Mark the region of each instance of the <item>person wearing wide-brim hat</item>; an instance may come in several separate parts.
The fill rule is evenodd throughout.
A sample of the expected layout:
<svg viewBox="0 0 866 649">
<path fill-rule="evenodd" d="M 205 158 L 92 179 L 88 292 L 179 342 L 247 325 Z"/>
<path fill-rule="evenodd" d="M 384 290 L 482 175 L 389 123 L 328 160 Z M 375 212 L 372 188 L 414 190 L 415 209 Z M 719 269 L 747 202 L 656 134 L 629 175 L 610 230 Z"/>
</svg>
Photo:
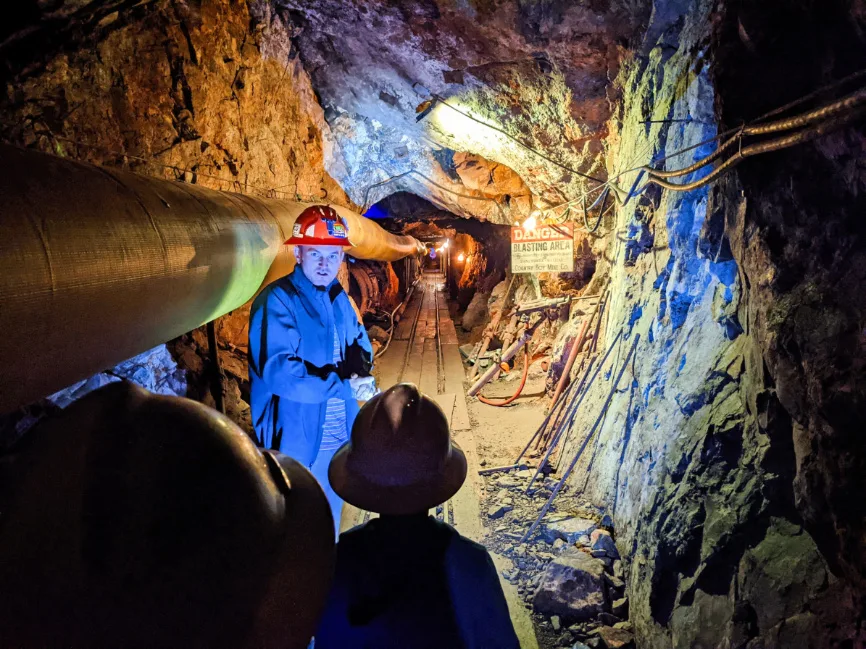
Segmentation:
<svg viewBox="0 0 866 649">
<path fill-rule="evenodd" d="M 377 649 L 517 649 L 519 645 L 494 564 L 485 548 L 428 515 L 428 510 L 454 496 L 465 480 L 467 468 L 464 452 L 451 440 L 445 415 L 433 400 L 421 394 L 414 384 L 399 384 L 372 398 L 361 409 L 353 427 L 350 441 L 339 449 L 330 464 L 329 477 L 333 488 L 345 501 L 367 511 L 379 513 L 380 517 L 340 535 L 334 584 L 316 635 L 316 649 L 347 649 L 373 647 Z"/>
<path fill-rule="evenodd" d="M 129 383 L 114 383 L 93 392 L 38 425 L 27 435 L 8 472 L 0 527 L 0 633 L 4 647 L 128 648 L 197 647 L 305 649 L 326 601 L 334 564 L 333 522 L 326 497 L 315 478 L 295 460 L 275 452 L 260 451 L 238 426 L 216 411 L 189 399 L 155 395 Z"/>
</svg>

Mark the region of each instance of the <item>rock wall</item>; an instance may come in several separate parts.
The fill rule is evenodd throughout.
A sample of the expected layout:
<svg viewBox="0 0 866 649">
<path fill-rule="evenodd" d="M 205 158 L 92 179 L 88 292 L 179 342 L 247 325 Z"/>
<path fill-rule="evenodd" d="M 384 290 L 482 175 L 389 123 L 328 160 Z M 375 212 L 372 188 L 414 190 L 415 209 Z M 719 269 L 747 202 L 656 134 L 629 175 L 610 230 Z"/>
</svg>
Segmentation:
<svg viewBox="0 0 866 649">
<path fill-rule="evenodd" d="M 500 183 L 465 183 L 464 153 L 480 157 L 519 177 L 542 204 L 556 205 L 578 194 L 585 184 L 579 173 L 603 173 L 602 140 L 610 107 L 607 86 L 627 43 L 638 33 L 651 5 L 645 0 L 598 2 L 500 0 L 490 1 L 425 0 L 420 2 L 373 0 L 280 0 L 276 4 L 293 24 L 298 48 L 325 108 L 335 152 L 327 168 L 342 182 L 356 202 L 375 202 L 396 191 L 412 191 L 457 214 L 508 224 L 527 218 L 530 201 L 526 195 L 516 197 Z M 503 135 L 503 131 L 539 152 L 534 153 Z M 447 107 L 435 97 L 446 97 L 456 110 Z"/>
<path fill-rule="evenodd" d="M 858 123 L 814 142 L 741 165 L 739 175 L 743 200 L 737 211 L 727 210 L 725 222 L 734 255 L 743 270 L 749 306 L 747 327 L 760 345 L 774 393 L 790 419 L 788 456 L 794 471 L 792 502 L 836 574 L 866 589 L 866 499 L 850 497 L 866 490 L 866 439 L 862 434 L 862 423 L 866 418 L 866 342 L 863 325 L 866 320 L 866 231 L 862 217 L 866 210 L 866 130 L 862 113 Z M 721 17 L 717 38 L 719 56 L 717 78 L 721 115 L 729 125 L 759 115 L 812 90 L 866 68 L 866 2 L 832 2 L 825 5 L 748 2 L 732 2 Z M 821 103 L 864 86 L 862 78 L 820 98 Z"/>
<path fill-rule="evenodd" d="M 283 22 L 272 16 L 266 4 L 254 4 L 252 14 L 245 3 L 222 0 L 189 3 L 155 0 L 135 3 L 92 3 L 60 21 L 48 12 L 16 37 L 19 49 L 42 52 L 43 60 L 12 68 L 0 102 L 0 140 L 95 163 L 230 191 L 310 200 L 323 197 L 346 204 L 346 196 L 324 170 L 323 130 L 328 129 L 307 75 L 293 52 Z"/>
<path fill-rule="evenodd" d="M 581 451 L 570 489 L 614 516 L 619 552 L 626 558 L 631 614 L 640 647 L 856 647 L 863 643 L 862 221 L 853 215 L 863 213 L 862 128 L 761 158 L 719 181 L 687 193 L 648 187 L 619 209 L 609 234 L 594 244 L 600 263 L 591 287 L 611 278 L 611 303 L 602 348 L 622 336 L 584 402 L 565 453 L 565 464 Z M 734 3 L 725 12 L 709 2 L 657 5 L 644 54 L 625 62 L 617 82 L 624 98 L 611 126 L 609 175 L 652 161 L 678 169 L 709 153 L 712 143 L 663 162 L 660 159 L 852 70 L 846 52 L 858 39 L 857 31 L 841 29 L 841 9 L 830 16 L 809 4 L 813 38 L 800 56 L 825 61 L 810 68 L 811 80 L 786 86 L 799 59 L 766 32 L 779 14 L 753 3 Z M 746 70 L 756 64 L 751 46 L 775 51 L 761 75 Z M 625 193 L 644 184 L 636 171 L 618 180 Z M 601 416 L 603 401 L 612 393 L 610 408 Z M 626 354 L 639 335 L 635 358 Z M 814 24 L 838 34 L 836 42 Z"/>
</svg>

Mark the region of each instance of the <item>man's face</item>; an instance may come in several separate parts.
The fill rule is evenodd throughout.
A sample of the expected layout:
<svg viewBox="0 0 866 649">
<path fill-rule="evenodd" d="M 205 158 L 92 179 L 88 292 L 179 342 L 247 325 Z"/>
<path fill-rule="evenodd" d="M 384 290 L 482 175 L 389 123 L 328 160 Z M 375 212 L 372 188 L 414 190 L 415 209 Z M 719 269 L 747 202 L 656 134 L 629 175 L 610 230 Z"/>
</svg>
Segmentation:
<svg viewBox="0 0 866 649">
<path fill-rule="evenodd" d="M 323 287 L 328 285 L 335 279 L 344 257 L 344 249 L 340 246 L 295 246 L 295 254 L 304 274 L 314 285 Z"/>
</svg>

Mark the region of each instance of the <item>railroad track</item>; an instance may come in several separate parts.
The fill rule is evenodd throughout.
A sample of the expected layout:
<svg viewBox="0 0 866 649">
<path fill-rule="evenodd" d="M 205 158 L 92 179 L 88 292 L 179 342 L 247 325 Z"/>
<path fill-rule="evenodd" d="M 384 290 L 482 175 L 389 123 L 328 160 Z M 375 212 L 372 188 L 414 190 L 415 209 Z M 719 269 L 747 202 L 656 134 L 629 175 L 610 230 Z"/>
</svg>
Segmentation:
<svg viewBox="0 0 866 649">
<path fill-rule="evenodd" d="M 398 382 L 408 381 L 413 382 L 417 380 L 411 369 L 415 367 L 409 360 L 420 351 L 422 359 L 426 359 L 423 350 L 423 343 L 416 349 L 419 333 L 419 325 L 424 315 L 423 326 L 425 338 L 429 340 L 429 327 L 431 320 L 434 324 L 433 335 L 435 342 L 435 384 L 430 375 L 433 369 L 428 362 L 421 367 L 421 379 L 418 386 L 434 386 L 438 394 L 444 393 L 445 379 L 445 367 L 442 349 L 439 309 L 444 300 L 441 289 L 445 279 L 440 275 L 431 273 L 423 275 L 412 301 L 417 301 L 402 367 L 399 374 Z M 454 525 L 454 508 L 451 500 L 436 507 L 434 514 L 438 520 Z M 358 516 L 356 525 L 364 524 L 372 518 L 371 512 L 361 511 Z M 434 317 L 430 317 L 430 304 L 431 300 Z M 411 303 L 407 311 L 412 308 Z"/>
</svg>

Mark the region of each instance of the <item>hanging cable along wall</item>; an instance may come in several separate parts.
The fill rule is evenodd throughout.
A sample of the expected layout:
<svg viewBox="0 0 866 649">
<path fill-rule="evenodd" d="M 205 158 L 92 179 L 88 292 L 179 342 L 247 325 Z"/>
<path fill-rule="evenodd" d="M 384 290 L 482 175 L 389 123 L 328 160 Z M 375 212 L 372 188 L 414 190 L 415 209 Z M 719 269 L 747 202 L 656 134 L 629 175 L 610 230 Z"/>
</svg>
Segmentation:
<svg viewBox="0 0 866 649">
<path fill-rule="evenodd" d="M 629 168 L 589 189 L 581 197 L 541 210 L 554 215 L 554 220 L 563 221 L 570 217 L 569 207 L 578 203 L 585 204 L 586 200 L 597 192 L 612 190 L 617 203 L 623 205 L 631 198 L 640 195 L 651 183 L 672 191 L 688 191 L 712 182 L 748 157 L 779 150 L 807 142 L 849 125 L 864 117 L 866 98 L 866 88 L 862 88 L 839 100 L 793 117 L 765 124 L 767 120 L 790 110 L 820 96 L 866 77 L 866 70 L 861 70 L 815 90 L 797 99 L 765 113 L 744 125 L 732 128 L 695 144 L 675 151 L 657 160 L 656 165 L 720 140 L 725 140 L 712 154 L 684 168 L 668 171 L 647 165 Z M 667 178 L 679 177 L 696 171 L 719 159 L 736 145 L 740 147 L 735 154 L 713 170 L 709 176 L 687 184 L 668 183 Z M 638 189 L 633 188 L 625 197 L 615 183 L 620 177 L 640 170 L 647 174 L 647 182 Z M 765 135 L 798 129 L 804 128 L 787 136 L 742 147 L 743 137 Z M 600 196 L 589 206 L 584 208 L 584 217 L 601 202 Z M 554 213 L 562 208 L 566 209 L 557 217 Z M 601 207 L 597 223 L 602 215 Z"/>
</svg>

